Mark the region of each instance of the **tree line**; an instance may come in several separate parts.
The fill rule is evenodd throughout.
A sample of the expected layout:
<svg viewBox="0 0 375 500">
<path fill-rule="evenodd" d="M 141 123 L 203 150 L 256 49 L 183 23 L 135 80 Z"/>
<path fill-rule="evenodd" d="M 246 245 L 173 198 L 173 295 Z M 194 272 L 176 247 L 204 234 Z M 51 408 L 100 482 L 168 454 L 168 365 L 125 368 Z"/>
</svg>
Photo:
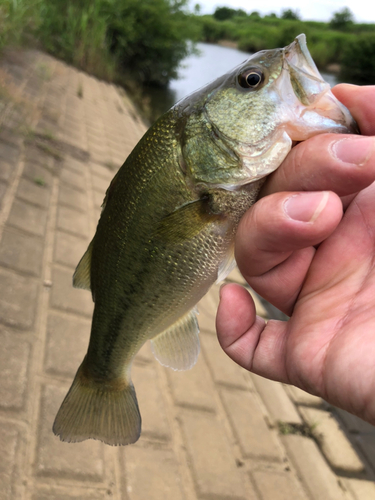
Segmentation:
<svg viewBox="0 0 375 500">
<path fill-rule="evenodd" d="M 347 7 L 337 12 L 328 23 L 301 20 L 298 12 L 288 9 L 284 10 L 280 16 L 273 14 L 262 16 L 256 11 L 248 13 L 241 9 L 218 7 L 212 15 L 201 15 L 199 4 L 190 12 L 187 0 L 0 0 L 0 48 L 10 45 L 35 45 L 68 62 L 101 78 L 119 83 L 125 83 L 131 80 L 135 86 L 156 85 L 163 86 L 176 76 L 180 61 L 194 51 L 194 43 L 198 41 L 215 42 L 228 40 L 236 43 L 239 49 L 249 52 L 286 46 L 300 33 L 306 34 L 310 51 L 317 65 L 322 69 L 333 63 L 340 65 L 343 79 L 355 83 L 375 83 L 375 24 L 355 23 L 353 16 Z"/>
</svg>

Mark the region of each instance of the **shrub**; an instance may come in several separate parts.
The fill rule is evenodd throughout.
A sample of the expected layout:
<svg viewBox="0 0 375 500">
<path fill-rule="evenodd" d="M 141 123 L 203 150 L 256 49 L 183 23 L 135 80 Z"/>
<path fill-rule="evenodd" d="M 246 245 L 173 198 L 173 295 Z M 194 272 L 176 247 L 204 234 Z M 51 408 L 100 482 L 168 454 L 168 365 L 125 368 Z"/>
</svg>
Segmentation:
<svg viewBox="0 0 375 500">
<path fill-rule="evenodd" d="M 352 39 L 351 43 L 346 43 L 343 49 L 343 54 L 341 64 L 341 78 L 346 81 L 359 84 L 375 84 L 375 34 L 363 34 Z"/>
<path fill-rule="evenodd" d="M 185 0 L 108 0 L 107 5 L 108 21 L 107 38 L 111 52 L 115 56 L 117 63 L 122 71 L 132 74 L 141 84 L 153 84 L 166 85 L 171 78 L 177 77 L 177 69 L 181 60 L 191 52 L 191 45 L 188 40 L 195 40 L 198 36 L 197 24 L 193 24 L 191 16 L 184 11 Z"/>
</svg>

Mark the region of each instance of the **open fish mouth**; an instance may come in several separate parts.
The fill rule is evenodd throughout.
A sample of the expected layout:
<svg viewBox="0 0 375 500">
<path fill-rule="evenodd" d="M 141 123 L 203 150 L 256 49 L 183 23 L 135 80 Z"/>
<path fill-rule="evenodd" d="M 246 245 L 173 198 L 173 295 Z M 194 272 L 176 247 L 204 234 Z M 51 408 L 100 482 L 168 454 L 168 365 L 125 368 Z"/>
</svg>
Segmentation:
<svg viewBox="0 0 375 500">
<path fill-rule="evenodd" d="M 283 70 L 277 85 L 282 92 L 287 106 L 293 110 L 295 120 L 290 120 L 286 128 L 288 134 L 294 143 L 307 139 L 317 133 L 359 133 L 358 126 L 347 109 L 333 94 L 328 83 L 324 81 L 307 48 L 305 35 L 301 34 L 288 46 L 283 49 Z"/>
</svg>

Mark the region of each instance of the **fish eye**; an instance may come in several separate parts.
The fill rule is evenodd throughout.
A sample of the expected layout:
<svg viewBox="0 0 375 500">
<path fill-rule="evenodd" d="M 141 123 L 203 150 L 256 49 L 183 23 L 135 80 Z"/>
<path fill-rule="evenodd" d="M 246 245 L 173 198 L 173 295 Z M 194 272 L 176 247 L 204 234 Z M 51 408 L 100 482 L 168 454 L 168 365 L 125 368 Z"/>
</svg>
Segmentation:
<svg viewBox="0 0 375 500">
<path fill-rule="evenodd" d="M 241 87 L 246 89 L 250 89 L 250 88 L 254 89 L 260 86 L 260 85 L 264 80 L 264 73 L 260 70 L 256 68 L 252 68 L 245 71 L 238 76 L 238 82 Z"/>
</svg>

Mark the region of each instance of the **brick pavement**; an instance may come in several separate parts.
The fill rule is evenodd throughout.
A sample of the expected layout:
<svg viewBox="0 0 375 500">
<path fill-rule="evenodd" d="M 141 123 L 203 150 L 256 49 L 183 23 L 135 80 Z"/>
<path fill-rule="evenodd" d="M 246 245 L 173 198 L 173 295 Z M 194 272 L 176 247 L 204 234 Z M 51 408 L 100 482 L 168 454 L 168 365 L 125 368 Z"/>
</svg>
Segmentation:
<svg viewBox="0 0 375 500">
<path fill-rule="evenodd" d="M 223 500 L 227 499 L 250 500 L 369 500 L 374 498 L 375 428 L 346 413 L 330 407 L 321 400 L 296 389 L 251 375 L 231 362 L 221 351 L 215 335 L 214 320 L 219 290 L 215 286 L 199 305 L 202 351 L 196 366 L 189 372 L 173 372 L 162 367 L 153 358 L 146 344 L 135 361 L 133 375 L 143 419 L 143 432 L 138 444 L 122 448 L 111 447 L 92 441 L 76 444 L 61 443 L 51 432 L 53 419 L 87 347 L 92 309 L 91 294 L 71 287 L 72 274 L 94 231 L 105 189 L 117 168 L 146 130 L 125 93 L 43 54 L 29 51 L 8 53 L 0 66 L 0 370 L 0 499 L 45 500 L 101 499 L 130 500 Z M 235 271 L 229 278 L 242 283 L 242 277 Z M 267 315 L 263 305 L 258 300 L 258 313 Z"/>
</svg>

